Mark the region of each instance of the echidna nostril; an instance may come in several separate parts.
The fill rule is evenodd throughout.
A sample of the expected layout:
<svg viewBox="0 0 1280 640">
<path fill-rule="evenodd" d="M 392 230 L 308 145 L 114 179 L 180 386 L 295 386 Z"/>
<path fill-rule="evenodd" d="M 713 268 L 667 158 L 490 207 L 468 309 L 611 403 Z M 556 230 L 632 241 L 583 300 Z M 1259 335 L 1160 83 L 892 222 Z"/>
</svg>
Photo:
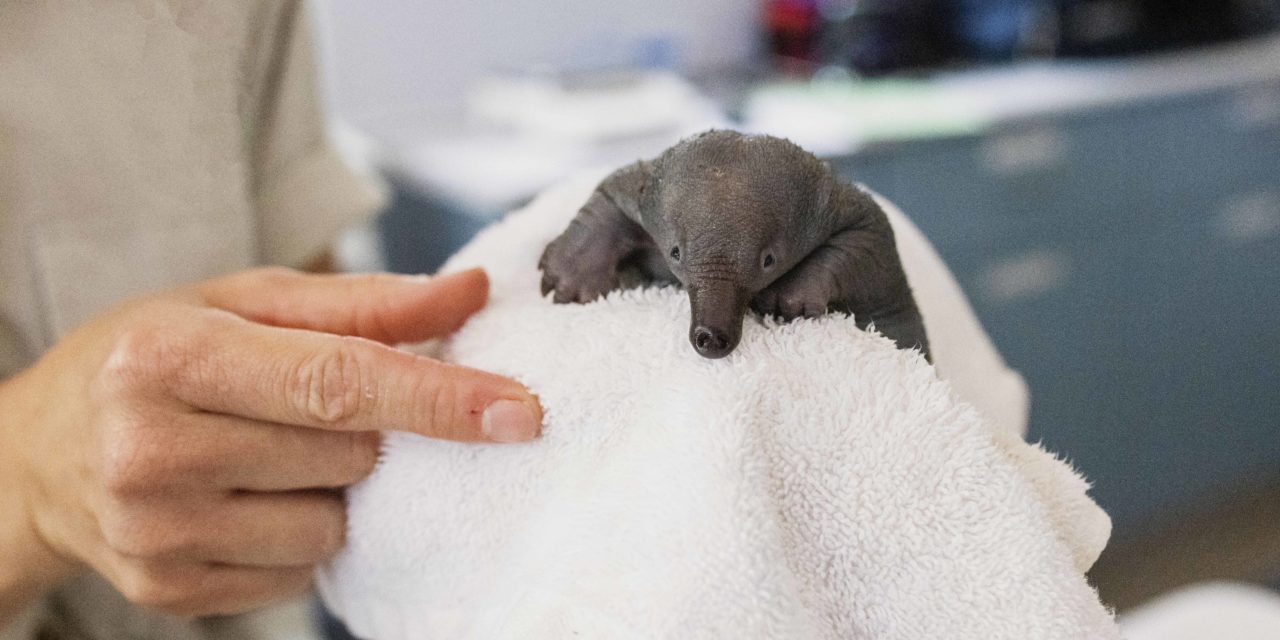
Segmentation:
<svg viewBox="0 0 1280 640">
<path fill-rule="evenodd" d="M 716 358 L 727 355 L 729 348 L 729 338 L 724 332 L 706 327 L 698 327 L 694 330 L 692 342 L 697 351 L 705 357 Z"/>
</svg>

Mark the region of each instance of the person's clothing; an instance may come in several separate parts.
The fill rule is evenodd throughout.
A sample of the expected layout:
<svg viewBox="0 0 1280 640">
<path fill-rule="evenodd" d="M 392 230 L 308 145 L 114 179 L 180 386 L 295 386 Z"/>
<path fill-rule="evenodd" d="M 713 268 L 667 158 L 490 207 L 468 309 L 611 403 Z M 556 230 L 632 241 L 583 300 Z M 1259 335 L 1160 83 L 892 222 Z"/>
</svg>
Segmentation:
<svg viewBox="0 0 1280 640">
<path fill-rule="evenodd" d="M 324 640 L 359 640 L 346 626 L 342 621 L 335 616 L 317 599 L 313 612 L 313 616 Z"/>
<path fill-rule="evenodd" d="M 347 169 L 328 145 L 314 77 L 311 37 L 302 1 L 294 0 L 259 2 L 212 2 L 197 0 L 85 2 L 21 1 L 0 3 L 0 368 L 0 376 L 28 363 L 63 334 L 124 297 L 263 263 L 297 264 L 316 251 L 344 225 L 374 209 L 378 201 L 375 189 Z"/>
<path fill-rule="evenodd" d="M 58 339 L 91 316 L 129 296 L 207 278 L 261 264 L 298 264 L 323 249 L 342 227 L 377 210 L 383 196 L 375 183 L 350 171 L 328 143 L 315 80 L 310 30 L 303 0 L 224 2 L 197 0 L 119 0 L 108 2 L 56 2 L 52 0 L 0 1 L 0 380 L 28 365 Z M 201 637 L 205 627 L 152 616 L 131 608 L 97 577 L 86 576 L 53 594 L 44 608 L 57 614 L 45 637 L 133 639 Z M 32 637 L 30 630 L 0 630 L 2 640 Z"/>
</svg>

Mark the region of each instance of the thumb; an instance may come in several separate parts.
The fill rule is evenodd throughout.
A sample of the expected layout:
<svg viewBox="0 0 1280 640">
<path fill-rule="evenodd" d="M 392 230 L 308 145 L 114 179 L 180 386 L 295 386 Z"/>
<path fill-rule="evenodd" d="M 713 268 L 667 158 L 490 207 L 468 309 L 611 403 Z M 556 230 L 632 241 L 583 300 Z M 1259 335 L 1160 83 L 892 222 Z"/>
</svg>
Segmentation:
<svg viewBox="0 0 1280 640">
<path fill-rule="evenodd" d="M 312 275 L 281 268 L 266 268 L 243 272 L 203 283 L 198 290 L 208 304 L 256 322 L 272 326 L 303 329 L 348 336 L 357 336 L 389 344 L 421 341 L 451 333 L 484 305 L 488 295 L 488 277 L 482 269 L 475 269 L 437 277 L 385 274 Z"/>
</svg>

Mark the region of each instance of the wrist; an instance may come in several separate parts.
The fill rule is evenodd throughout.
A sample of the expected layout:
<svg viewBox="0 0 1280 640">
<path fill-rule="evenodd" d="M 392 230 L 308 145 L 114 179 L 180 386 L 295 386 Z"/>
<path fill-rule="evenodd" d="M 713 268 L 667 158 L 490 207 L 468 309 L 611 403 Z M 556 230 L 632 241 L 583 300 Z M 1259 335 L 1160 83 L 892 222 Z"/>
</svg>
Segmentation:
<svg viewBox="0 0 1280 640">
<path fill-rule="evenodd" d="M 29 487 L 24 479 L 25 463 L 17 458 L 19 443 L 17 431 L 27 420 L 30 414 L 17 404 L 22 396 L 17 378 L 0 381 L 0 629 L 11 618 L 69 577 L 75 571 L 75 565 L 56 554 L 37 532 L 27 496 Z"/>
</svg>

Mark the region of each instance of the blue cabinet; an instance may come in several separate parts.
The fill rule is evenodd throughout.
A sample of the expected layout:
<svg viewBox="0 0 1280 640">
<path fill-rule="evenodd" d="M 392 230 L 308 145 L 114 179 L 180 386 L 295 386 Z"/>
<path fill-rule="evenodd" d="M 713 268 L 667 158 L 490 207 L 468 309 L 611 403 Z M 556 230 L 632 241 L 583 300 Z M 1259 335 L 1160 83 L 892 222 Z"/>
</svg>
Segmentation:
<svg viewBox="0 0 1280 640">
<path fill-rule="evenodd" d="M 933 241 L 964 287 L 998 348 L 1026 377 L 1032 394 L 1030 437 L 1069 457 L 1095 484 L 1093 494 L 1113 517 L 1118 538 L 1136 534 L 1162 517 L 1243 482 L 1280 475 L 1280 124 L 1266 104 L 1267 86 L 1077 112 L 1014 123 L 978 137 L 909 143 L 868 151 L 869 162 L 850 157 L 835 164 L 848 178 L 866 181 L 903 207 Z"/>
</svg>

